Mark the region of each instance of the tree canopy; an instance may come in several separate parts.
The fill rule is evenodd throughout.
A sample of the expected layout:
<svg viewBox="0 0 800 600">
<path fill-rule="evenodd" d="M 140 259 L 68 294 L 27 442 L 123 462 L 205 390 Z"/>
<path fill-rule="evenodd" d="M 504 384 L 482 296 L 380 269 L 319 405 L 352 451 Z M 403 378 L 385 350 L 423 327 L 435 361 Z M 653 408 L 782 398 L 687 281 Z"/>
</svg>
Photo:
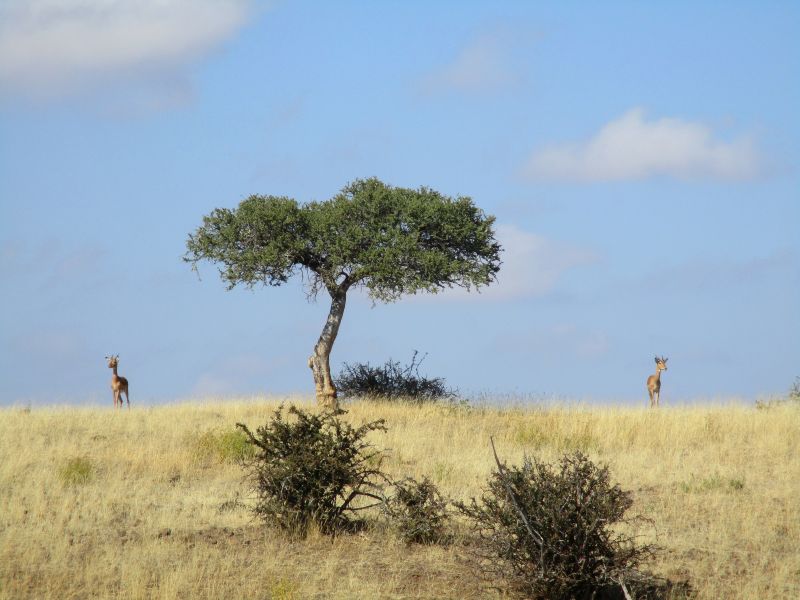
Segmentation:
<svg viewBox="0 0 800 600">
<path fill-rule="evenodd" d="M 203 224 L 188 238 L 185 259 L 195 267 L 200 260 L 218 263 L 221 277 L 230 289 L 240 284 L 252 287 L 258 284 L 279 286 L 298 273 L 305 277 L 312 297 L 324 288 L 331 296 L 331 309 L 321 336 L 309 361 L 317 386 L 318 400 L 323 394 L 335 403 L 336 391 L 330 376 L 329 356 L 344 310 L 347 291 L 353 287 L 364 287 L 374 301 L 392 302 L 404 295 L 424 291 L 435 293 L 454 285 L 470 289 L 488 285 L 494 280 L 500 266 L 500 246 L 494 238 L 494 217 L 485 215 L 468 197 L 451 198 L 427 187 L 413 189 L 389 186 L 375 178 L 352 181 L 330 200 L 301 204 L 288 197 L 253 195 L 242 201 L 236 209 L 218 208 L 203 218 Z"/>
<path fill-rule="evenodd" d="M 312 289 L 364 286 L 374 300 L 393 301 L 404 295 L 421 291 L 436 292 L 450 286 L 477 287 L 490 284 L 499 269 L 499 244 L 494 240 L 493 217 L 487 216 L 467 197 L 450 198 L 424 186 L 416 190 L 389 186 L 374 178 L 352 182 L 329 201 L 300 204 L 287 197 L 253 195 L 241 202 L 237 209 L 218 208 L 203 218 L 203 225 L 188 239 L 186 260 L 194 264 L 203 259 L 221 264 L 220 275 L 230 289 L 239 284 L 280 285 L 303 269 L 309 274 Z"/>
</svg>

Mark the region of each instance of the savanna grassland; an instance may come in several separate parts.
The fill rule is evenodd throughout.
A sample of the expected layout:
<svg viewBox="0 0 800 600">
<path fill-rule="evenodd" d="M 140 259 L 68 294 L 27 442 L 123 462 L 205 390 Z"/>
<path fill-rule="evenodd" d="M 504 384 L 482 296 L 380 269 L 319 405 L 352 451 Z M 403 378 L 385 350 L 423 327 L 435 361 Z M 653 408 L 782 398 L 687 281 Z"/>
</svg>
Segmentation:
<svg viewBox="0 0 800 600">
<path fill-rule="evenodd" d="M 253 428 L 266 423 L 281 399 L 268 398 L 243 401 L 214 401 L 115 411 L 109 408 L 0 408 L 0 598 L 364 598 L 495 598 L 463 558 L 463 546 L 406 546 L 379 522 L 361 533 L 330 538 L 312 533 L 306 541 L 291 540 L 254 520 L 246 507 L 250 499 L 235 457 L 245 450 L 233 427 L 238 420 Z M 800 407 L 795 402 L 764 409 L 740 405 L 648 409 L 603 407 L 489 408 L 395 405 L 363 402 L 346 405 L 354 425 L 384 417 L 389 432 L 370 434 L 376 446 L 388 449 L 384 467 L 393 477 L 429 475 L 447 496 L 464 500 L 479 494 L 493 463 L 488 437 L 493 435 L 500 455 L 510 463 L 520 463 L 524 452 L 554 462 L 565 452 L 578 449 L 611 468 L 612 477 L 635 497 L 631 513 L 649 517 L 634 533 L 664 549 L 650 565 L 653 571 L 672 580 L 689 580 L 700 599 L 800 598 Z M 283 399 L 312 408 L 308 400 Z"/>
</svg>

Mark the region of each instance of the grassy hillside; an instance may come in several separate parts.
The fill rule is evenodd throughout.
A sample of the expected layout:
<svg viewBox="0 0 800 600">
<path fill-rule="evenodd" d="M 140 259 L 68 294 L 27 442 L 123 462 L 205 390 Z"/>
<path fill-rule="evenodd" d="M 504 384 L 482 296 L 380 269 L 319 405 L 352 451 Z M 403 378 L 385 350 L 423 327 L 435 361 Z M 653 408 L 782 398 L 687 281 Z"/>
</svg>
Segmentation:
<svg viewBox="0 0 800 600">
<path fill-rule="evenodd" d="M 265 423 L 278 403 L 275 398 L 250 401 L 222 401 L 117 411 L 101 408 L 0 409 L 0 598 L 462 598 L 493 598 L 462 560 L 459 547 L 407 547 L 381 530 L 330 539 L 315 534 L 303 542 L 291 541 L 251 520 L 241 471 L 230 459 L 242 450 L 232 433 L 236 420 L 254 427 Z M 689 578 L 702 598 L 799 598 L 800 589 L 800 411 L 795 403 L 764 410 L 741 406 L 646 409 L 631 408 L 461 409 L 358 403 L 347 408 L 354 424 L 385 417 L 389 433 L 373 435 L 375 444 L 390 450 L 386 467 L 395 476 L 428 474 L 449 496 L 462 500 L 478 494 L 493 465 L 488 439 L 493 435 L 502 458 L 517 463 L 525 452 L 556 461 L 565 450 L 582 449 L 594 460 L 609 464 L 616 481 L 635 494 L 634 512 L 651 518 L 654 524 L 636 532 L 665 549 L 652 568 L 668 578 Z"/>
</svg>

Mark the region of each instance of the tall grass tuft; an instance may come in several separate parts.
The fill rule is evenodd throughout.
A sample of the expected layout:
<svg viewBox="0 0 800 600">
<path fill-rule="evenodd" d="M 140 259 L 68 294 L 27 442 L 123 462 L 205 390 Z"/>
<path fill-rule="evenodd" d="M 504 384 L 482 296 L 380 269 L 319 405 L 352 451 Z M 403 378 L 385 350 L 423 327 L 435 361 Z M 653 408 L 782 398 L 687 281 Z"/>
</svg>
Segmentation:
<svg viewBox="0 0 800 600">
<path fill-rule="evenodd" d="M 255 449 L 249 442 L 245 433 L 237 429 L 230 429 L 225 431 L 208 430 L 190 437 L 189 442 L 195 458 L 202 462 L 213 460 L 224 463 L 240 463 L 251 459 L 255 453 Z"/>
<path fill-rule="evenodd" d="M 67 459 L 59 468 L 58 473 L 59 478 L 65 486 L 75 486 L 87 484 L 94 478 L 96 470 L 91 460 L 88 457 L 82 456 Z"/>
</svg>

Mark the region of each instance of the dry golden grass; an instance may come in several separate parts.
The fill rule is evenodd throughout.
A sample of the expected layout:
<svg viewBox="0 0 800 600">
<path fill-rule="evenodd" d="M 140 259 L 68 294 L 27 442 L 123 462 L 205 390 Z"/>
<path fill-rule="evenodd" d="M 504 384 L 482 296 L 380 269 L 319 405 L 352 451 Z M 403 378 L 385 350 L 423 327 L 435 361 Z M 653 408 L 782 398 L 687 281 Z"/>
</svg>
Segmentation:
<svg viewBox="0 0 800 600">
<path fill-rule="evenodd" d="M 316 535 L 304 541 L 291 541 L 253 521 L 247 510 L 241 470 L 213 445 L 240 420 L 254 427 L 265 423 L 280 400 L 258 399 L 249 401 L 214 401 L 118 411 L 96 408 L 0 409 L 0 598 L 476 598 L 497 597 L 483 587 L 460 556 L 459 547 L 407 547 L 381 530 L 331 539 Z M 466 410 L 356 402 L 347 409 L 354 424 L 385 417 L 390 432 L 374 435 L 375 444 L 390 450 L 386 466 L 394 477 L 430 475 L 444 493 L 461 500 L 478 494 L 493 465 L 488 440 L 493 435 L 503 459 L 517 464 L 525 452 L 554 461 L 565 451 L 577 449 L 610 466 L 615 480 L 635 494 L 634 512 L 651 518 L 654 526 L 638 531 L 644 541 L 654 541 L 665 549 L 652 568 L 668 578 L 690 578 L 700 598 L 800 598 L 800 412 L 796 403 L 763 410 L 738 405 L 647 409 L 595 407 Z"/>
</svg>

